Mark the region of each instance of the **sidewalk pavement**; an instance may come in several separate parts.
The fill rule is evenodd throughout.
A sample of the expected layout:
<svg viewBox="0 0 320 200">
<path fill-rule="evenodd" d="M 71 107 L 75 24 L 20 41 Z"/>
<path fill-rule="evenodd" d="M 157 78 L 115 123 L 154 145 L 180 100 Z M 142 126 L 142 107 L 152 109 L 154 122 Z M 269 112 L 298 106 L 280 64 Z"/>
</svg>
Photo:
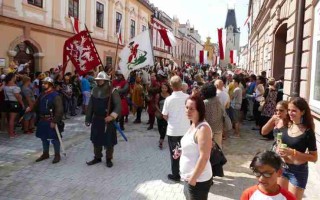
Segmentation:
<svg viewBox="0 0 320 200">
<path fill-rule="evenodd" d="M 84 162 L 93 158 L 93 148 L 89 139 L 90 128 L 83 126 L 83 115 L 66 121 L 66 130 L 63 134 L 67 149 L 67 157 L 62 157 L 61 162 L 55 165 L 51 164 L 52 157 L 48 160 L 36 164 L 33 160 L 41 154 L 41 141 L 33 136 L 24 135 L 12 140 L 0 133 L 0 199 L 111 199 L 125 199 L 180 200 L 185 199 L 183 193 L 183 185 L 179 183 L 174 183 L 168 180 L 166 175 L 170 173 L 170 161 L 167 141 L 162 151 L 158 147 L 159 134 L 156 128 L 148 132 L 146 124 L 132 124 L 133 118 L 129 116 L 129 123 L 125 125 L 125 132 L 130 142 L 125 142 L 118 134 L 118 144 L 115 148 L 113 168 L 106 168 L 105 162 L 89 167 Z M 251 122 L 245 122 L 241 132 L 241 139 L 229 139 L 224 142 L 224 151 L 228 160 L 224 168 L 226 177 L 220 178 L 214 178 L 214 184 L 211 188 L 208 199 L 239 199 L 243 190 L 257 182 L 249 169 L 250 161 L 258 151 L 262 151 L 270 147 L 272 142 L 261 140 L 257 132 L 251 131 Z M 320 199 L 319 186 L 319 175 L 314 169 L 314 164 L 309 164 L 310 171 L 308 184 L 304 199 L 316 200 Z M 143 113 L 143 121 L 147 122 L 147 115 Z"/>
</svg>

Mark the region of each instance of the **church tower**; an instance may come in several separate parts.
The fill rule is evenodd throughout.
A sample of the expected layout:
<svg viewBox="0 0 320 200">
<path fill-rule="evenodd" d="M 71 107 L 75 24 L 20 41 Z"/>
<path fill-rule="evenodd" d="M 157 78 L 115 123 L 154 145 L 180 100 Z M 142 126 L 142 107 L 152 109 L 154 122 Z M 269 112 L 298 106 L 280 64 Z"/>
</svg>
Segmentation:
<svg viewBox="0 0 320 200">
<path fill-rule="evenodd" d="M 221 60 L 221 66 L 223 67 L 227 67 L 230 62 L 230 51 L 232 51 L 233 49 L 234 55 L 233 54 L 234 62 L 235 64 L 236 60 L 236 59 L 238 56 L 240 48 L 240 30 L 237 26 L 235 10 L 235 8 L 228 8 L 228 10 L 225 25 L 225 36 L 224 34 L 225 42 L 224 46 L 225 54 L 225 58 L 222 62 Z"/>
</svg>

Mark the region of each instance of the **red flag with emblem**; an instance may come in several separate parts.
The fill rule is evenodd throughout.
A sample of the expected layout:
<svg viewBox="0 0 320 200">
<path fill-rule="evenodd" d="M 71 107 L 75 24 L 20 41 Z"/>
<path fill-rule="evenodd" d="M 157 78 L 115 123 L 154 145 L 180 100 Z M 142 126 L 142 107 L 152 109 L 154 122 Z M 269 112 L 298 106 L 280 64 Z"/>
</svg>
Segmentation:
<svg viewBox="0 0 320 200">
<path fill-rule="evenodd" d="M 85 74 L 88 72 L 98 66 L 102 64 L 91 37 L 88 31 L 84 30 L 65 41 L 63 52 L 63 74 L 65 73 L 66 65 L 67 61 L 68 63 L 68 57 L 76 69 L 80 76 L 81 75 Z"/>
</svg>

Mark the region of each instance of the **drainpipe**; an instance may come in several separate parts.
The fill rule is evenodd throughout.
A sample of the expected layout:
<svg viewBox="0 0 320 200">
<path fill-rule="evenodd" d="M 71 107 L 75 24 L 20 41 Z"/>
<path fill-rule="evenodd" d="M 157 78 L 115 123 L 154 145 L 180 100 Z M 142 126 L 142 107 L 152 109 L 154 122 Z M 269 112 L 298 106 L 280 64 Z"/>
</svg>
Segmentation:
<svg viewBox="0 0 320 200">
<path fill-rule="evenodd" d="M 291 88 L 291 92 L 290 96 L 293 97 L 299 97 L 300 95 L 300 86 L 301 66 L 302 55 L 303 41 L 304 24 L 305 4 L 305 0 L 298 0 L 297 3 L 297 11 L 295 28 L 296 38 L 294 45 L 294 57 L 293 70 Z"/>
</svg>

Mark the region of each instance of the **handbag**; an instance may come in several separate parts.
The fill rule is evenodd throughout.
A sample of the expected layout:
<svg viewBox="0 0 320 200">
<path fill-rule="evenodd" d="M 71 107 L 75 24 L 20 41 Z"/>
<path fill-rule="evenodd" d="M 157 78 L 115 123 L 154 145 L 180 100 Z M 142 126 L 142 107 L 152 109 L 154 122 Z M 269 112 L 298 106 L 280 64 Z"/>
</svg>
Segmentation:
<svg viewBox="0 0 320 200">
<path fill-rule="evenodd" d="M 157 110 L 156 109 L 155 115 L 157 119 L 163 119 L 163 116 L 161 112 Z"/>
<path fill-rule="evenodd" d="M 227 162 L 227 160 L 218 144 L 214 141 L 213 140 L 214 145 L 211 150 L 210 161 L 210 162 L 212 166 L 217 165 L 225 165 Z"/>
<path fill-rule="evenodd" d="M 227 160 L 219 146 L 218 146 L 216 142 L 212 141 L 214 142 L 214 145 L 212 149 L 211 150 L 210 161 L 212 169 L 212 175 L 215 176 L 223 177 L 224 176 L 223 165 L 227 163 Z"/>
<path fill-rule="evenodd" d="M 264 107 L 266 102 L 264 98 L 262 101 L 260 101 L 258 109 L 258 111 L 262 112 L 262 111 Z"/>
<path fill-rule="evenodd" d="M 223 111 L 223 120 L 224 130 L 227 131 L 232 130 L 232 123 L 230 118 L 226 112 L 224 108 Z"/>
</svg>

